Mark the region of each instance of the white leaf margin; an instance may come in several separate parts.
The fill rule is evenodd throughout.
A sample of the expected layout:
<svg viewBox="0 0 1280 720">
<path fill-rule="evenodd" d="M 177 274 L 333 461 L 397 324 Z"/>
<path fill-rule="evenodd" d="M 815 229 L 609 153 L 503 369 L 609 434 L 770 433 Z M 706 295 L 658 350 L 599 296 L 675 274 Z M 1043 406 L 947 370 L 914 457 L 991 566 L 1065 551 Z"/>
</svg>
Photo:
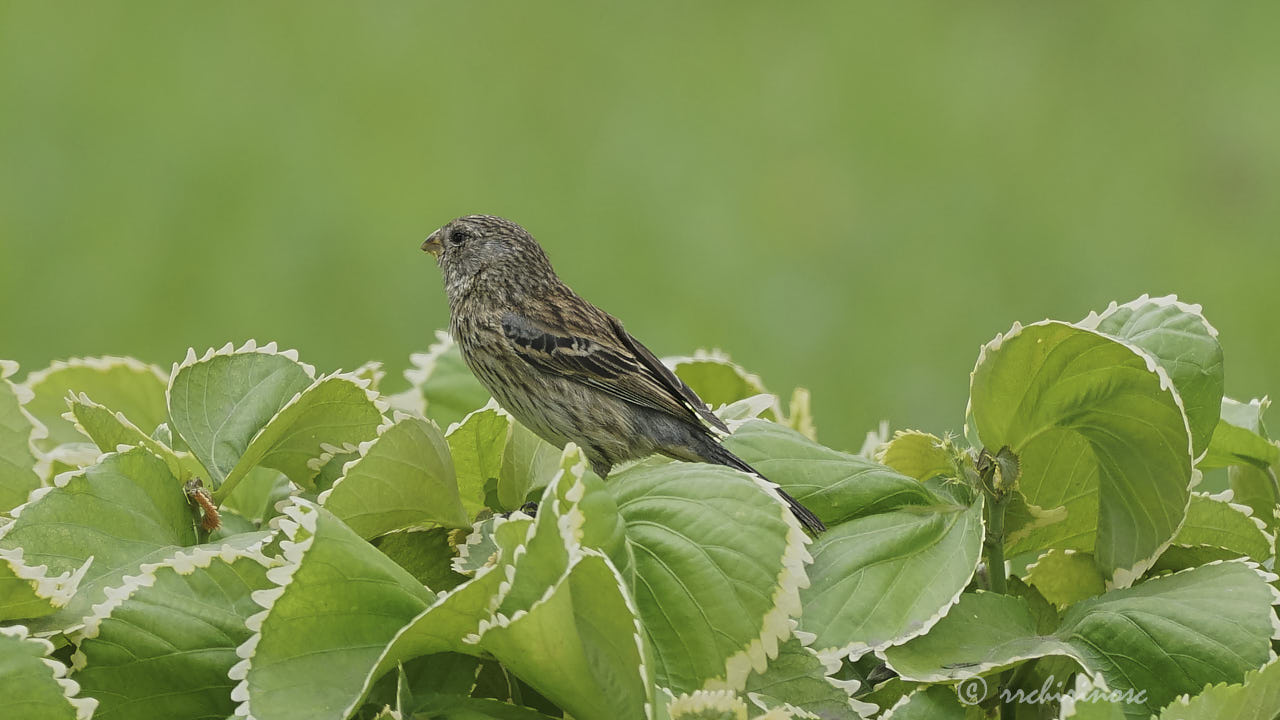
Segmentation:
<svg viewBox="0 0 1280 720">
<path fill-rule="evenodd" d="M 464 417 L 448 426 L 444 433 L 446 439 L 468 423 L 467 422 L 474 416 L 487 412 L 493 412 L 498 416 L 508 420 L 508 425 L 515 422 L 514 417 L 499 404 L 496 399 L 491 397 L 483 406 L 467 413 Z M 508 441 L 510 436 L 510 428 L 508 428 Z"/>
<path fill-rule="evenodd" d="M 94 560 L 92 555 L 75 571 L 67 571 L 55 576 L 49 577 L 47 565 L 30 565 L 26 563 L 22 546 L 9 549 L 0 549 L 0 561 L 6 563 L 15 578 L 26 581 L 37 598 L 47 600 L 53 608 L 65 607 L 77 591 L 80 583 Z M 12 525 L 8 525 L 0 529 L 0 537 L 4 536 Z"/>
<path fill-rule="evenodd" d="M 733 717 L 747 717 L 748 706 L 735 692 L 726 689 L 714 690 L 703 689 L 675 696 L 664 687 L 663 691 L 667 696 L 667 713 L 673 720 L 677 720 L 685 714 L 699 713 L 701 714 L 718 713 Z"/>
<path fill-rule="evenodd" d="M 841 680 L 833 676 L 843 667 L 842 659 L 830 656 L 824 657 L 811 647 L 816 638 L 815 634 L 799 630 L 796 619 L 790 619 L 791 633 L 800 643 L 804 650 L 818 659 L 823 666 L 823 679 L 834 688 L 848 696 L 848 708 L 862 717 L 872 717 L 880 712 L 879 706 L 856 699 L 854 695 L 860 689 L 862 684 L 858 679 Z M 784 709 L 801 717 L 818 717 L 805 710 L 795 707 L 789 703 L 784 703 Z M 752 704 L 763 710 L 769 710 L 760 698 L 761 694 L 748 691 L 747 697 Z"/>
<path fill-rule="evenodd" d="M 179 363 L 173 363 L 171 372 L 167 379 L 166 402 L 170 399 L 173 383 L 180 371 L 218 357 L 255 353 L 266 355 L 276 355 L 284 357 L 298 364 L 313 381 L 317 376 L 316 367 L 299 360 L 298 351 L 294 349 L 279 350 L 275 341 L 259 346 L 255 339 L 249 339 L 237 349 L 231 341 L 219 348 L 208 348 L 203 355 L 197 356 L 195 348 L 189 347 L 183 361 Z"/>
<path fill-rule="evenodd" d="M 174 450 L 162 441 L 152 438 L 128 419 L 121 411 L 114 411 L 88 397 L 86 393 L 82 393 L 70 394 L 67 398 L 69 410 L 62 415 L 63 419 L 72 423 L 79 432 L 92 439 L 75 414 L 74 409 L 76 404 L 105 411 L 112 414 L 121 425 L 139 434 L 140 441 L 137 446 L 147 450 L 164 461 L 176 479 L 182 477 L 182 461 L 199 462 L 192 453 Z M 128 444 L 119 444 L 114 448 L 99 448 L 104 453 L 123 451 L 136 446 Z"/>
<path fill-rule="evenodd" d="M 105 355 L 90 357 L 73 357 L 62 360 L 55 360 L 47 367 L 29 373 L 20 387 L 24 388 L 34 397 L 35 388 L 54 374 L 67 369 L 86 368 L 98 371 L 106 371 L 119 367 L 125 367 L 135 372 L 144 373 L 149 372 L 167 386 L 170 380 L 159 366 L 144 362 L 134 357 Z M 62 459 L 58 452 L 60 448 L 53 448 L 47 453 L 36 448 L 36 441 L 48 438 L 48 430 L 42 423 L 38 423 L 42 431 L 38 437 L 33 434 L 31 446 L 37 460 L 35 470 L 40 477 L 48 479 L 51 467 L 55 460 Z M 166 388 L 166 405 L 169 393 Z"/>
<path fill-rule="evenodd" d="M 478 520 L 473 523 L 471 532 L 467 534 L 463 542 L 455 547 L 456 553 L 450 564 L 453 571 L 469 577 L 478 577 L 479 570 L 487 566 L 483 564 L 493 555 L 487 556 L 477 568 L 468 567 L 467 563 L 471 559 L 471 553 L 497 532 L 497 528 L 509 521 L 528 520 L 536 519 L 517 509 L 508 515 L 495 515 L 489 518 Z M 491 521 L 491 526 L 487 532 L 484 526 Z"/>
<path fill-rule="evenodd" d="M 403 371 L 403 376 L 410 387 L 389 397 L 393 407 L 409 412 L 417 416 L 425 416 L 427 411 L 427 402 L 424 388 L 434 373 L 440 358 L 457 344 L 446 330 L 437 329 L 434 334 L 436 341 L 428 347 L 427 352 L 411 353 L 409 357 L 410 367 Z"/>
<path fill-rule="evenodd" d="M 980 546 L 973 568 L 956 593 L 932 616 L 921 622 L 919 626 L 912 629 L 902 635 L 874 645 L 870 645 L 859 641 L 842 646 L 819 649 L 814 651 L 825 664 L 840 663 L 846 658 L 852 661 L 856 661 L 868 653 L 875 653 L 880 660 L 887 662 L 883 652 L 887 648 L 903 644 L 928 632 L 949 613 L 972 582 L 983 560 Z M 986 538 L 986 523 L 985 512 L 977 514 L 981 538 Z M 816 635 L 800 632 L 801 642 L 807 647 L 816 640 Z M 984 497 L 980 494 L 975 497 L 974 503 L 985 503 Z M 973 504 L 964 507 L 964 513 L 973 511 Z"/>
<path fill-rule="evenodd" d="M 739 651 L 727 659 L 724 677 L 707 679 L 702 689 L 743 691 L 750 671 L 765 672 L 768 661 L 777 657 L 779 644 L 791 637 L 795 624 L 791 619 L 800 616 L 802 610 L 800 591 L 811 586 L 805 567 L 814 561 L 807 548 L 813 541 L 804 531 L 786 503 L 778 493 L 778 485 L 759 476 L 743 473 L 769 496 L 775 499 L 787 529 L 781 563 L 782 567 L 775 579 L 772 606 L 763 616 L 760 634 Z M 829 662 L 820 656 L 825 666 Z"/>
<path fill-rule="evenodd" d="M 236 656 L 241 659 L 228 670 L 228 678 L 238 683 L 231 691 L 231 701 L 238 703 L 233 717 L 253 718 L 247 677 L 256 648 L 261 640 L 262 625 L 298 570 L 305 555 L 314 542 L 319 513 L 310 502 L 299 497 L 280 509 L 282 513 L 271 521 L 274 532 L 268 540 L 280 539 L 279 545 L 282 563 L 267 570 L 266 578 L 274 587 L 253 591 L 250 597 L 263 610 L 246 618 L 245 626 L 253 635 L 236 649 Z M 299 530 L 306 532 L 306 537 L 298 541 Z"/>
<path fill-rule="evenodd" d="M 82 698 L 76 697 L 81 688 L 76 681 L 67 677 L 68 669 L 63 663 L 48 657 L 54 650 L 53 644 L 44 638 L 31 637 L 28 628 L 22 625 L 0 626 L 0 634 L 16 639 L 20 642 L 33 644 L 41 648 L 42 661 L 50 670 L 54 681 L 61 687 L 64 697 L 75 711 L 77 720 L 90 720 L 100 702 L 96 698 L 86 697 Z"/>
<path fill-rule="evenodd" d="M 1261 519 L 1254 516 L 1252 507 L 1234 502 L 1234 490 L 1229 488 L 1215 494 L 1199 491 L 1193 491 L 1191 495 L 1227 505 L 1229 509 L 1235 511 L 1249 519 L 1253 523 L 1267 543 L 1268 547 L 1275 548 L 1275 536 L 1267 531 L 1267 524 Z M 1174 543 L 1170 545 L 1185 548 L 1204 547 L 1217 547 L 1215 546 L 1196 546 Z"/>
<path fill-rule="evenodd" d="M 251 438 L 245 446 L 245 450 L 222 483 L 231 478 L 241 479 L 259 464 L 261 459 L 271 452 L 271 447 L 251 465 L 242 466 L 243 461 L 248 452 L 282 415 L 301 403 L 306 395 L 322 385 L 335 380 L 345 381 L 360 389 L 382 418 L 376 431 L 375 439 L 382 434 L 391 423 L 385 416 L 391 404 L 376 391 L 371 389 L 372 378 L 361 378 L 343 371 L 338 371 L 315 378 L 309 386 L 296 393 L 275 412 Z M 350 452 L 358 450 L 359 446 L 346 442 L 340 448 L 328 443 L 320 443 L 321 454 L 307 461 L 306 466 L 313 480 L 323 467 L 323 463 L 312 464 L 327 455 L 331 460 L 335 451 Z M 277 354 L 286 356 L 289 351 Z M 309 367 L 302 363 L 298 364 Z"/>
<path fill-rule="evenodd" d="M 33 470 L 43 483 L 47 480 L 53 459 L 38 447 L 38 442 L 47 438 L 50 434 L 47 426 L 28 411 L 25 406 L 34 399 L 35 393 L 27 383 L 16 383 L 9 380 L 19 370 L 19 363 L 9 360 L 0 360 L 0 381 L 8 384 L 14 394 L 18 404 L 19 413 L 31 424 L 32 428 L 28 436 L 28 449 L 35 461 Z"/>
<path fill-rule="evenodd" d="M 411 389 L 419 391 L 429 380 L 434 371 L 440 357 L 457 344 L 446 330 L 436 329 L 435 334 L 436 342 L 429 346 L 425 353 L 412 353 L 409 357 L 410 367 L 403 371 L 404 378 L 410 383 Z"/>
<path fill-rule="evenodd" d="M 125 575 L 120 585 L 104 588 L 106 600 L 91 607 L 91 613 L 83 618 L 82 627 L 70 636 L 78 647 L 84 640 L 98 637 L 103 620 L 107 619 L 140 589 L 152 587 L 157 579 L 157 572 L 163 569 L 169 569 L 182 576 L 189 576 L 198 569 L 207 569 L 217 559 L 229 564 L 239 559 L 249 559 L 267 569 L 279 566 L 281 562 L 265 555 L 262 550 L 275 536 L 267 535 L 256 543 L 242 549 L 225 544 L 218 548 L 201 547 L 197 546 L 178 551 L 160 562 L 141 564 L 139 575 Z M 87 659 L 79 647 L 72 656 L 72 668 L 77 671 L 84 668 Z"/>
<path fill-rule="evenodd" d="M 383 422 L 377 429 L 375 437 L 357 444 L 345 443 L 340 448 L 329 444 L 322 444 L 322 455 L 312 460 L 325 459 L 318 463 L 316 467 L 312 467 L 312 461 L 308 461 L 308 467 L 317 474 L 337 453 L 354 453 L 358 455 L 342 465 L 339 476 L 332 486 L 317 496 L 317 503 L 323 506 L 337 487 L 346 480 L 351 470 L 359 465 L 387 431 L 404 421 L 424 421 L 440 432 L 440 428 L 433 420 L 393 409 L 391 418 Z M 383 405 L 381 412 L 387 412 L 388 401 L 382 399 Z"/>
<path fill-rule="evenodd" d="M 540 511 L 528 529 L 524 542 L 513 550 L 511 561 L 505 564 L 505 577 L 490 603 L 488 618 L 480 620 L 475 633 L 464 638 L 464 642 L 479 645 L 490 628 L 509 626 L 548 601 L 568 580 L 575 567 L 585 557 L 601 558 L 612 574 L 624 603 L 633 620 L 633 637 L 640 661 L 637 667 L 641 683 L 646 693 L 645 718 L 653 718 L 655 710 L 654 686 L 649 679 L 648 667 L 651 662 L 644 641 L 644 632 L 639 611 L 625 580 L 610 558 L 600 551 L 580 545 L 586 518 L 577 503 L 585 496 L 586 487 L 580 473 L 566 472 L 562 469 L 553 477 L 543 495 L 543 505 L 550 505 L 551 512 Z M 557 529 L 568 553 L 567 564 L 560 577 L 545 590 L 542 596 L 527 608 L 518 609 L 509 617 L 497 611 L 513 585 L 518 568 L 518 559 L 525 554 L 540 526 L 539 518 L 554 517 Z M 567 506 L 561 510 L 557 489 L 567 474 L 574 482 L 564 493 Z M 482 567 L 476 574 L 477 580 L 498 565 Z"/>
<path fill-rule="evenodd" d="M 1159 365 L 1153 357 L 1135 345 L 1122 339 L 1075 324 L 1057 320 L 1047 319 L 1025 325 L 1015 322 L 1007 332 L 1000 334 L 982 346 L 973 370 L 970 374 L 970 392 L 966 407 L 964 433 L 965 437 L 976 436 L 976 428 L 970 429 L 969 421 L 972 417 L 973 382 L 978 368 L 988 361 L 990 354 L 998 350 L 1007 341 L 1019 336 L 1028 328 L 1058 326 L 1072 329 L 1091 334 L 1123 346 L 1143 361 L 1148 371 L 1157 376 L 1160 390 L 1169 393 L 1180 413 L 1187 440 L 1187 455 L 1190 474 L 1187 490 L 1187 502 L 1183 509 L 1182 517 L 1169 538 L 1154 549 L 1151 555 L 1134 563 L 1131 567 L 1116 569 L 1111 578 L 1104 578 L 1108 589 L 1128 588 L 1146 573 L 1169 546 L 1185 522 L 1192 490 L 1200 483 L 1201 472 L 1194 467 L 1194 449 L 1192 435 L 1183 401 L 1167 372 Z"/>
<path fill-rule="evenodd" d="M 1176 294 L 1154 297 L 1144 293 L 1136 299 L 1120 305 L 1114 300 L 1101 312 L 1091 311 L 1086 317 L 1074 324 L 1080 328 L 1095 331 L 1101 322 L 1122 308 L 1136 310 L 1146 305 L 1153 305 L 1160 308 L 1173 307 L 1198 319 L 1212 339 L 1218 340 L 1219 332 L 1206 318 L 1201 305 L 1181 302 Z M 1208 453 L 1207 441 L 1205 451 L 1193 459 L 1193 464 L 1198 464 Z"/>
</svg>

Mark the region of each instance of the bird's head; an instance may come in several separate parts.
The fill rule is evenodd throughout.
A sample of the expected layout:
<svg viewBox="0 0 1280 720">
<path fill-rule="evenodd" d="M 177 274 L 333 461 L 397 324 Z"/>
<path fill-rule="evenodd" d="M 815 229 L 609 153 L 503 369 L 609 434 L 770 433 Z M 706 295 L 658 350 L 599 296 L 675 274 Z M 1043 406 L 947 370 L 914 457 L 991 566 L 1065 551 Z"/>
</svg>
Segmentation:
<svg viewBox="0 0 1280 720">
<path fill-rule="evenodd" d="M 530 283 L 543 283 L 555 277 L 548 258 L 536 240 L 522 226 L 504 218 L 488 215 L 470 215 L 455 219 L 429 235 L 422 245 L 423 250 L 434 255 L 444 277 L 446 290 L 451 296 L 468 288 L 483 275 L 515 289 Z"/>
</svg>

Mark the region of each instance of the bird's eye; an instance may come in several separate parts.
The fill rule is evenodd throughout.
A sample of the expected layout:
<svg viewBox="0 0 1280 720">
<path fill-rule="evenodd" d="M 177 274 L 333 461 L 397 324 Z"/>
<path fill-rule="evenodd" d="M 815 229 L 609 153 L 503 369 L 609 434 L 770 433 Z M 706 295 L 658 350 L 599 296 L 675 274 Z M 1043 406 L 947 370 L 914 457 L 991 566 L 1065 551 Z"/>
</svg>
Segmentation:
<svg viewBox="0 0 1280 720">
<path fill-rule="evenodd" d="M 452 231 L 449 236 L 449 243 L 453 246 L 460 246 L 472 237 L 469 230 L 458 228 Z"/>
</svg>

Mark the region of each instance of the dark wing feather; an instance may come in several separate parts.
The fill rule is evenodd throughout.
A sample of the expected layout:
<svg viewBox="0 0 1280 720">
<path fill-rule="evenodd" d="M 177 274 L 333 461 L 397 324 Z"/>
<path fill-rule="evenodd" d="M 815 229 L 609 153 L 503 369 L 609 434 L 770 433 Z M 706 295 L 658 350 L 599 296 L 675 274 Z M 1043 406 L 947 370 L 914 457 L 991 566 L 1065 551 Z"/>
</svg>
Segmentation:
<svg viewBox="0 0 1280 720">
<path fill-rule="evenodd" d="M 502 331 L 516 355 L 541 370 L 576 381 L 640 406 L 647 407 L 699 424 L 699 416 L 721 430 L 727 430 L 723 422 L 712 414 L 693 391 L 682 382 L 641 344 L 623 330 L 620 323 L 602 312 L 614 334 L 610 337 L 593 338 L 561 329 L 552 329 L 521 315 L 508 312 L 502 316 Z"/>
<path fill-rule="evenodd" d="M 609 315 L 609 320 L 618 337 L 632 352 L 639 362 L 645 366 L 653 377 L 675 398 L 694 410 L 711 425 L 724 432 L 730 432 L 723 421 L 711 412 L 701 398 L 643 345 L 626 331 L 620 321 Z"/>
</svg>

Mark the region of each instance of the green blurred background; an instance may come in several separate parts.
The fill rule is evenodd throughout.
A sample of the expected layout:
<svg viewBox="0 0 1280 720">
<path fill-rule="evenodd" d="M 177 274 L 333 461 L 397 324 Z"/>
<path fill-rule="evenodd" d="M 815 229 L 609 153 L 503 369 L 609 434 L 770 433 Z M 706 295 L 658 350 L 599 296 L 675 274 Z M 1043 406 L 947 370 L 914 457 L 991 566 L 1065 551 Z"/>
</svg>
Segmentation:
<svg viewBox="0 0 1280 720">
<path fill-rule="evenodd" d="M 0 3 L 0 354 L 33 369 L 69 355 L 130 354 L 167 366 L 191 347 L 274 339 L 326 370 L 383 359 L 394 377 L 448 319 L 435 263 L 417 249 L 424 235 L 454 216 L 475 212 L 505 214 L 532 229 L 572 287 L 619 317 L 660 355 L 718 346 L 784 393 L 797 383 L 811 387 L 820 436 L 831 445 L 856 448 L 877 420 L 938 431 L 961 428 L 969 372 L 980 345 L 1017 320 L 1076 319 L 1114 299 L 1172 293 L 1204 305 L 1226 348 L 1228 393 L 1245 397 L 1280 391 L 1274 284 L 1280 253 L 1280 4 L 1152 3 L 472 3 Z"/>
</svg>

